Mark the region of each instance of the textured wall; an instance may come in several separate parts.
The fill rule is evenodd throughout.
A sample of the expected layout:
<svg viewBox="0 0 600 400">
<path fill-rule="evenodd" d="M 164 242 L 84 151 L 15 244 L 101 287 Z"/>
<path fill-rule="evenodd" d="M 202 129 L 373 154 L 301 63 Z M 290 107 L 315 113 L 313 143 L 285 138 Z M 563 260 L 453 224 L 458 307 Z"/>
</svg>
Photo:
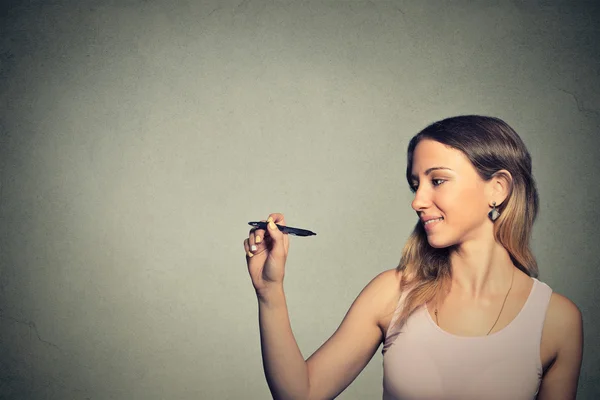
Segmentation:
<svg viewBox="0 0 600 400">
<path fill-rule="evenodd" d="M 451 115 L 477 113 L 502 117 L 520 133 L 532 153 L 542 206 L 532 242 L 540 265 L 540 279 L 575 302 L 584 313 L 585 348 L 579 398 L 591 399 L 600 393 L 600 325 L 598 225 L 600 202 L 597 176 L 600 114 L 600 9 L 591 2 L 456 2 L 444 7 L 441 1 L 119 1 L 4 1 L 0 11 L 0 399 L 263 399 L 269 396 L 261 365 L 256 300 L 247 274 L 242 245 L 250 220 L 265 219 L 270 212 L 284 212 L 289 224 L 315 230 L 318 237 L 292 238 L 286 276 L 286 287 L 293 330 L 306 358 L 334 332 L 357 293 L 377 273 L 395 266 L 415 219 L 403 174 L 408 139 L 430 122 Z M 340 399 L 368 399 L 381 397 L 381 351 Z"/>
</svg>

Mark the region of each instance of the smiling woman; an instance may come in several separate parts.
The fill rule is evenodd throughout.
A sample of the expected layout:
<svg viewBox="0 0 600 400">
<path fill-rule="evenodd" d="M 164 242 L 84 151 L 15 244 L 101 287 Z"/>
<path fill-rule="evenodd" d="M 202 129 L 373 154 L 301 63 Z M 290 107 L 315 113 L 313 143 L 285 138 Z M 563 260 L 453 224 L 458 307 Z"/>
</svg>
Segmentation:
<svg viewBox="0 0 600 400">
<path fill-rule="evenodd" d="M 538 280 L 538 266 L 529 246 L 530 233 L 538 210 L 538 197 L 531 166 L 531 158 L 523 142 L 513 129 L 500 119 L 480 116 L 460 116 L 433 123 L 409 142 L 406 177 L 415 195 L 412 206 L 421 220 L 406 244 L 398 270 L 402 276 L 400 286 L 403 297 L 387 330 L 384 348 L 384 391 L 388 398 L 412 398 L 406 394 L 427 393 L 436 398 L 559 398 L 574 398 L 581 362 L 582 343 L 581 314 L 573 303 Z M 431 321 L 435 327 L 434 342 L 423 342 L 429 333 L 426 328 Z M 426 380 L 419 378 L 433 367 L 440 372 Z M 563 321 L 570 329 L 566 336 L 555 321 Z M 420 369 L 413 364 L 414 359 L 429 359 Z"/>
<path fill-rule="evenodd" d="M 252 229 L 244 243 L 248 268 L 259 302 L 259 318 L 264 369 L 273 397 L 280 399 L 318 399 L 335 397 L 353 381 L 383 343 L 384 368 L 383 395 L 384 399 L 575 399 L 582 357 L 582 323 L 580 310 L 569 299 L 556 293 L 546 284 L 538 280 L 538 266 L 529 246 L 530 233 L 537 213 L 538 199 L 529 153 L 517 133 L 501 119 L 479 116 L 460 116 L 436 122 L 417 134 L 409 143 L 406 176 L 414 195 L 411 206 L 420 218 L 404 248 L 399 266 L 376 276 L 357 297 L 336 332 L 308 360 L 304 360 L 292 333 L 283 288 L 284 269 L 289 245 L 287 237 L 275 224 L 286 225 L 283 214 L 270 214 L 266 229 Z"/>
</svg>

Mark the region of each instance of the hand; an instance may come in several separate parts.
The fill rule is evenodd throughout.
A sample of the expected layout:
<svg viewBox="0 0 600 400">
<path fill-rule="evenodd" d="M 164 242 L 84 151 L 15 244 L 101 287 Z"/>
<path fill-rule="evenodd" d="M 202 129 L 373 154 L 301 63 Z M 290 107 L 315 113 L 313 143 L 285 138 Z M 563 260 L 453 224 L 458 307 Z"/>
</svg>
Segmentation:
<svg viewBox="0 0 600 400">
<path fill-rule="evenodd" d="M 244 246 L 246 253 L 246 259 L 249 272 L 254 287 L 258 294 L 264 293 L 270 288 L 278 285 L 282 285 L 284 276 L 284 269 L 289 247 L 289 242 L 288 235 L 281 232 L 274 224 L 286 225 L 283 214 L 274 213 L 270 214 L 266 222 L 268 222 L 266 230 L 254 228 L 250 230 L 248 238 L 244 240 Z M 254 251 L 252 246 L 255 246 Z"/>
</svg>

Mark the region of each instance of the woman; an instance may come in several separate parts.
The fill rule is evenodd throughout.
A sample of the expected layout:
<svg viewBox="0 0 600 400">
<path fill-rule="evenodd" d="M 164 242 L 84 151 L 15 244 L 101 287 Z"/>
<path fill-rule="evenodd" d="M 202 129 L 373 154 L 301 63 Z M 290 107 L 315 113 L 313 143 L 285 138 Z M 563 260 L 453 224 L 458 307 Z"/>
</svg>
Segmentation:
<svg viewBox="0 0 600 400">
<path fill-rule="evenodd" d="M 283 288 L 284 268 L 289 246 L 287 235 L 281 233 L 273 223 L 286 225 L 283 214 L 270 214 L 266 231 L 253 229 L 244 243 L 248 268 L 259 302 L 259 317 L 264 371 L 273 397 L 279 399 L 315 399 L 334 398 L 350 384 L 367 364 L 382 343 L 384 363 L 383 398 L 395 399 L 575 399 L 581 363 L 583 335 L 581 313 L 572 301 L 556 293 L 539 280 L 536 262 L 529 248 L 529 237 L 538 209 L 537 191 L 531 172 L 531 157 L 518 135 L 501 119 L 479 116 L 460 116 L 436 122 L 413 137 L 408 147 L 407 180 L 415 195 L 411 206 L 420 218 L 405 247 L 398 267 L 378 274 L 358 295 L 336 332 L 308 359 L 304 360 L 292 333 Z"/>
</svg>

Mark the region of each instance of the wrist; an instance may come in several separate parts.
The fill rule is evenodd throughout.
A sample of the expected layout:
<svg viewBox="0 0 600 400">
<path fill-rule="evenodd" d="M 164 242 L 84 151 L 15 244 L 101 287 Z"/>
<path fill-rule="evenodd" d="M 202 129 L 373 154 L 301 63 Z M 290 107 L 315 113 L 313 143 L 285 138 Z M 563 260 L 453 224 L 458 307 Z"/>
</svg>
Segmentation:
<svg viewBox="0 0 600 400">
<path fill-rule="evenodd" d="M 282 284 L 273 284 L 266 287 L 256 291 L 256 293 L 259 304 L 268 305 L 274 305 L 279 304 L 283 301 L 285 301 L 285 296 L 283 286 Z"/>
</svg>

